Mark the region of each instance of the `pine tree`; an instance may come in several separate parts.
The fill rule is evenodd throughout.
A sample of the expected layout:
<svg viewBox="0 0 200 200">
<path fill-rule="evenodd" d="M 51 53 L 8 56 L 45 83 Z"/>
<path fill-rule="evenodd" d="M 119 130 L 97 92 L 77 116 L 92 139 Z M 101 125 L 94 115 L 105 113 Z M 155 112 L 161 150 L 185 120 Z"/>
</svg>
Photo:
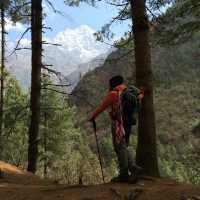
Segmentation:
<svg viewBox="0 0 200 200">
<path fill-rule="evenodd" d="M 8 162 L 17 166 L 25 167 L 27 163 L 27 145 L 28 139 L 27 141 L 28 119 L 29 115 L 28 104 L 28 95 L 23 92 L 19 84 L 15 78 L 11 76 L 8 72 L 4 72 L 6 73 L 6 85 L 4 99 L 4 133 L 2 149 L 3 148 L 2 156 L 2 160 Z"/>
<path fill-rule="evenodd" d="M 37 165 L 38 149 L 38 136 L 39 132 L 40 114 L 40 107 L 41 85 L 41 79 L 42 57 L 42 0 L 32 0 L 31 11 L 31 30 L 32 36 L 31 34 L 32 46 L 32 64 L 31 85 L 31 103 L 30 101 L 31 118 L 29 130 L 29 136 L 28 157 L 28 171 L 35 173 L 37 168 L 36 165 Z"/>
<path fill-rule="evenodd" d="M 133 24 L 132 29 L 134 36 L 135 59 L 136 71 L 136 80 L 137 86 L 144 88 L 145 92 L 145 96 L 142 102 L 141 112 L 139 113 L 138 136 L 138 143 L 136 156 L 136 160 L 137 164 L 143 168 L 145 174 L 153 176 L 159 176 L 158 164 L 157 157 L 156 133 L 154 108 L 153 101 L 153 78 L 151 66 L 151 52 L 149 40 L 149 26 L 148 17 L 146 12 L 145 1 L 143 0 L 131 0 L 131 8 L 132 22 Z"/>
<path fill-rule="evenodd" d="M 3 128 L 4 106 L 4 82 L 5 76 L 4 78 L 5 62 L 5 6 L 6 4 L 2 2 L 0 2 L 1 10 L 1 78 L 0 83 L 1 81 L 0 94 L 0 157 L 1 159 L 2 149 L 2 144 Z"/>
<path fill-rule="evenodd" d="M 0 158 L 3 151 L 2 144 L 3 146 L 2 142 L 4 134 L 4 104 L 5 88 L 6 82 L 5 63 L 5 51 L 6 41 L 5 36 L 6 32 L 5 27 L 6 23 L 5 18 L 8 17 L 14 22 L 21 21 L 25 22 L 27 21 L 26 17 L 23 16 L 25 12 L 27 14 L 28 11 L 30 7 L 29 8 L 29 3 L 24 0 L 0 0 L 1 18 L 1 64 L 0 93 Z"/>
</svg>

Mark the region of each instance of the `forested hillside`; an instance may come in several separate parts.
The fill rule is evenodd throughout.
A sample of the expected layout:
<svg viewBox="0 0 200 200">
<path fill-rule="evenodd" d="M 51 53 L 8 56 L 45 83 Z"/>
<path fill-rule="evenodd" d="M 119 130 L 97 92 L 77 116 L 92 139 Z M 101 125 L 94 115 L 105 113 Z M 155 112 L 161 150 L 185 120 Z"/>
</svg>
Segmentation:
<svg viewBox="0 0 200 200">
<path fill-rule="evenodd" d="M 170 46 L 166 43 L 159 43 L 159 37 L 155 31 L 160 27 L 156 27 L 153 31 L 152 40 L 152 58 L 153 72 L 155 83 L 155 94 L 156 122 L 157 126 L 159 150 L 159 162 L 162 175 L 167 176 L 174 176 L 183 181 L 199 182 L 198 165 L 194 160 L 198 158 L 200 130 L 199 127 L 200 123 L 199 119 L 200 115 L 199 111 L 200 107 L 200 92 L 199 88 L 200 82 L 200 69 L 199 48 L 200 40 L 199 33 L 195 32 L 192 37 L 180 43 Z M 77 123 L 82 127 L 87 127 L 87 134 L 91 135 L 92 131 L 85 122 L 87 117 L 100 102 L 108 90 L 108 80 L 114 75 L 122 74 L 130 85 L 136 81 L 132 78 L 135 73 L 132 66 L 134 65 L 134 54 L 128 46 L 109 55 L 103 66 L 100 67 L 89 73 L 82 79 L 74 90 L 71 100 L 78 108 L 78 118 Z M 109 122 L 106 113 L 97 120 L 98 129 L 103 147 L 102 151 L 107 161 L 112 158 L 111 147 L 111 140 Z M 167 26 L 174 26 L 171 21 Z M 134 137 L 134 146 L 136 142 L 136 137 Z M 136 127 L 133 134 L 136 136 Z"/>
</svg>

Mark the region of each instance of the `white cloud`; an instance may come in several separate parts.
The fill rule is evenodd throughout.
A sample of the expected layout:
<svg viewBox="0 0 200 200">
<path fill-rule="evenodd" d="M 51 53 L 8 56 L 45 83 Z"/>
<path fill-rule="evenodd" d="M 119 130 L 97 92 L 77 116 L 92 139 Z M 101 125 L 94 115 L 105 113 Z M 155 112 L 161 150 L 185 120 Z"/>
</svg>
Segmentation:
<svg viewBox="0 0 200 200">
<path fill-rule="evenodd" d="M 14 23 L 9 19 L 7 18 L 5 19 L 6 25 L 5 24 L 6 31 L 11 31 L 9 30 L 16 31 L 22 31 L 26 28 L 22 25 L 24 24 L 18 23 L 20 22 Z"/>
<path fill-rule="evenodd" d="M 101 43 L 96 41 L 93 35 L 95 31 L 95 30 L 86 25 L 82 25 L 79 27 L 74 29 L 70 29 L 68 28 L 64 31 L 57 34 L 55 38 L 53 40 L 54 43 L 57 43 L 62 45 L 61 49 L 66 50 L 69 52 L 76 52 L 78 57 L 80 60 L 80 62 L 86 62 L 108 50 L 108 47 Z"/>
<path fill-rule="evenodd" d="M 73 29 L 68 28 L 63 31 L 58 33 L 54 38 L 44 38 L 43 40 L 47 41 L 51 43 L 57 43 L 63 45 L 61 46 L 44 45 L 44 63 L 49 64 L 53 64 L 54 68 L 55 69 L 65 75 L 67 75 L 72 72 L 76 70 L 81 63 L 89 62 L 89 61 L 102 54 L 105 54 L 109 49 L 109 47 L 103 44 L 96 41 L 93 34 L 96 31 L 86 25 L 81 26 Z M 29 50 L 24 50 L 17 52 L 17 56 L 13 55 L 8 61 L 8 65 L 11 72 L 16 75 L 19 80 L 24 84 L 27 84 L 27 82 L 30 82 L 30 65 L 31 55 Z M 29 39 L 22 39 L 20 46 L 23 47 L 29 47 L 31 43 Z M 12 41 L 11 46 L 15 46 Z"/>
</svg>

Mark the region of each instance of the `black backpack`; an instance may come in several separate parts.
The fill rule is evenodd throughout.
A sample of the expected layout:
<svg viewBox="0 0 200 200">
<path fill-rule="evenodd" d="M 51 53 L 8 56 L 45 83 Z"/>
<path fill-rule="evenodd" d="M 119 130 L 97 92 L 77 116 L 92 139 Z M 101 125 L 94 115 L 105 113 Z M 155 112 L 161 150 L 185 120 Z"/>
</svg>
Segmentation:
<svg viewBox="0 0 200 200">
<path fill-rule="evenodd" d="M 141 107 L 141 102 L 138 96 L 140 94 L 140 90 L 134 86 L 130 86 L 126 88 L 126 89 L 122 91 L 121 96 L 121 107 L 122 117 L 124 124 L 129 125 L 135 125 L 137 121 L 136 118 L 136 113 L 138 113 Z"/>
</svg>

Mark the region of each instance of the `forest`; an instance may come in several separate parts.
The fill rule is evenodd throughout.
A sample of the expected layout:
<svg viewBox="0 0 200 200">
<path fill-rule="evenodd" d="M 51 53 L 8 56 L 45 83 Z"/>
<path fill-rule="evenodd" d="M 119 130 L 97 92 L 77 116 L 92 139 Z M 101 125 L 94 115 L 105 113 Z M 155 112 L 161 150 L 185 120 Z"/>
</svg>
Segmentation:
<svg viewBox="0 0 200 200">
<path fill-rule="evenodd" d="M 109 46 L 110 50 L 103 60 L 99 61 L 97 65 L 91 60 L 86 64 L 92 67 L 82 74 L 81 68 L 76 78 L 71 74 L 65 76 L 53 64 L 44 62 L 45 50 L 52 47 L 59 48 L 63 45 L 47 40 L 44 34 L 51 29 L 46 23 L 48 15 L 63 15 L 56 7 L 56 3 L 49 0 L 0 0 L 1 26 L 1 41 L 0 88 L 0 187 L 0 194 L 5 200 L 18 199 L 68 199 L 73 200 L 80 199 L 84 200 L 101 199 L 121 199 L 127 200 L 142 199 L 200 199 L 200 77 L 200 0 L 107 0 L 103 1 L 87 0 L 62 0 L 63 6 L 74 10 L 85 4 L 89 7 L 95 7 L 103 5 L 111 6 L 117 11 L 117 15 L 109 19 L 101 28 L 93 33 L 95 41 Z M 137 183 L 112 183 L 112 178 L 117 176 L 120 169 L 119 157 L 111 133 L 111 121 L 107 112 L 109 108 L 97 118 L 90 116 L 108 93 L 110 79 L 118 75 L 123 76 L 126 85 L 134 85 L 144 92 L 136 119 L 137 124 L 133 126 L 129 144 L 126 147 L 142 170 L 141 174 L 137 178 Z M 7 65 L 14 57 L 25 51 L 31 55 L 25 59 L 30 58 L 30 85 L 25 89 L 18 78 Z M 10 32 L 7 31 L 8 19 L 14 26 L 19 23 L 26 28 L 21 32 L 12 49 L 8 52 L 9 45 L 7 45 Z M 118 38 L 112 28 L 114 23 L 119 25 L 129 22 L 128 29 Z M 27 34 L 30 39 L 30 47 L 26 47 L 21 44 Z M 50 10 L 47 14 L 44 5 L 48 5 Z M 78 67 L 83 68 L 86 62 Z M 17 192 L 18 187 L 22 188 Z"/>
</svg>

